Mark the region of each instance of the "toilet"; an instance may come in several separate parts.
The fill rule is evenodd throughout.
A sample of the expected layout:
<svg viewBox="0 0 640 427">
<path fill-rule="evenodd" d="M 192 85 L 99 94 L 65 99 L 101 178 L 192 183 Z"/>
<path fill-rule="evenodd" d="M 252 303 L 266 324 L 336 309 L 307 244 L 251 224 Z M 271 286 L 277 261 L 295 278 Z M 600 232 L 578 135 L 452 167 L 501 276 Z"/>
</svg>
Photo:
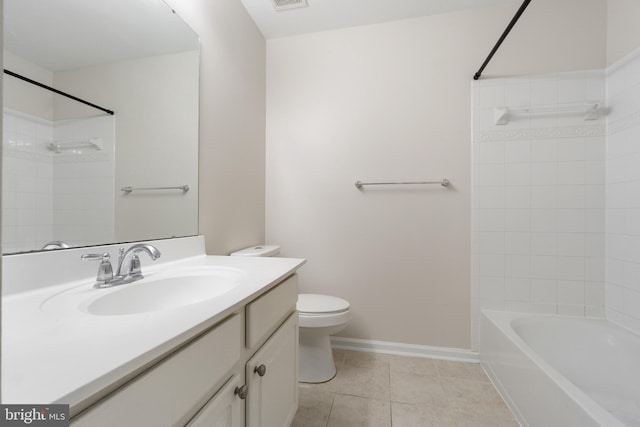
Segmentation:
<svg viewBox="0 0 640 427">
<path fill-rule="evenodd" d="M 299 315 L 299 382 L 316 383 L 329 381 L 335 376 L 336 370 L 329 336 L 339 332 L 345 328 L 350 318 L 349 302 L 337 297 L 315 294 L 298 294 L 297 308 Z"/>
<path fill-rule="evenodd" d="M 338 297 L 316 294 L 298 294 L 297 309 L 299 316 L 299 360 L 298 381 L 309 383 L 319 383 L 331 380 L 336 374 L 336 367 L 334 361 L 330 339 L 330 335 L 337 333 L 346 327 L 350 319 L 349 302 Z M 278 256 L 281 247 L 272 245 L 264 245 L 247 248 L 230 254 L 233 256 Z"/>
</svg>

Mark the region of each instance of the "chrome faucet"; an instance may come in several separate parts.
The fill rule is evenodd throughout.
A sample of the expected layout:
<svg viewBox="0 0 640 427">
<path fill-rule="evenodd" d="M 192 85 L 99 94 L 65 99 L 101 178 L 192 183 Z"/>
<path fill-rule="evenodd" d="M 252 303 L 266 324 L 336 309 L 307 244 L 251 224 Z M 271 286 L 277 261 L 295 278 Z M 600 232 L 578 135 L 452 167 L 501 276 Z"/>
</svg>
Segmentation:
<svg viewBox="0 0 640 427">
<path fill-rule="evenodd" d="M 97 260 L 101 261 L 94 287 L 99 288 L 104 288 L 133 282 L 144 278 L 141 272 L 141 264 L 138 255 L 139 252 L 146 252 L 154 261 L 161 256 L 160 250 L 149 244 L 134 244 L 126 252 L 123 247 L 119 249 L 118 268 L 117 266 L 116 275 L 113 274 L 113 270 L 110 261 L 110 257 L 108 253 L 100 254 L 85 254 L 80 257 L 84 261 L 92 261 Z"/>
<path fill-rule="evenodd" d="M 158 259 L 161 255 L 160 251 L 155 247 L 149 244 L 133 244 L 125 253 L 124 248 L 120 248 L 119 257 L 119 262 L 116 274 L 119 277 L 125 278 L 126 282 L 127 283 L 144 278 L 141 272 L 141 264 L 137 253 L 146 252 L 152 260 Z"/>
</svg>

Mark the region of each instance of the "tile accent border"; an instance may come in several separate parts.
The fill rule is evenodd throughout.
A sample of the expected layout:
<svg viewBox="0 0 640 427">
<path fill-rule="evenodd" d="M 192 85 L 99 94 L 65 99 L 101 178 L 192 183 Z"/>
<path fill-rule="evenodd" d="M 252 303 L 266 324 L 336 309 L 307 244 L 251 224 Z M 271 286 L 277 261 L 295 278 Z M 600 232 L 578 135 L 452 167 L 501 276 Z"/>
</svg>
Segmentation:
<svg viewBox="0 0 640 427">
<path fill-rule="evenodd" d="M 486 131 L 478 132 L 474 138 L 474 142 L 503 141 L 538 140 L 539 139 L 573 138 L 582 137 L 593 137 L 604 136 L 606 132 L 606 125 L 598 125 L 594 126 L 579 126 L 557 127 L 549 127 L 533 129 L 519 129 L 492 131 Z"/>
<path fill-rule="evenodd" d="M 331 336 L 332 348 L 339 349 L 352 350 L 377 353 L 382 353 L 406 356 L 429 358 L 476 363 L 480 363 L 479 353 L 469 350 L 464 349 L 430 346 L 400 343 L 360 339 Z"/>
<path fill-rule="evenodd" d="M 640 126 L 640 111 L 627 116 L 608 123 L 607 131 L 607 135 L 612 135 L 632 127 Z"/>
</svg>

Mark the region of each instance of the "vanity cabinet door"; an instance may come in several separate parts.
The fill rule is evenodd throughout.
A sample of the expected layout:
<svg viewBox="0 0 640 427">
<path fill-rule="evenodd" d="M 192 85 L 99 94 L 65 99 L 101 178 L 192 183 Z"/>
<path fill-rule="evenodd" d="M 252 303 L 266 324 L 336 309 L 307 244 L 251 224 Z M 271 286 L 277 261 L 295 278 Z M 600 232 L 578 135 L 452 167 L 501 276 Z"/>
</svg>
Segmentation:
<svg viewBox="0 0 640 427">
<path fill-rule="evenodd" d="M 298 370 L 298 313 L 294 312 L 265 343 L 246 364 L 246 380 L 248 388 L 247 405 L 247 427 L 289 427 L 297 410 L 298 402 L 297 374 Z"/>
<path fill-rule="evenodd" d="M 245 423 L 245 400 L 241 396 L 241 388 L 243 385 L 243 380 L 242 375 L 236 374 L 203 408 L 187 425 L 187 427 L 244 427 Z"/>
<path fill-rule="evenodd" d="M 158 427 L 184 425 L 220 388 L 232 375 L 233 367 L 240 361 L 244 338 L 241 315 L 235 314 L 129 382 L 71 420 L 71 427 L 136 427 L 151 426 Z"/>
</svg>

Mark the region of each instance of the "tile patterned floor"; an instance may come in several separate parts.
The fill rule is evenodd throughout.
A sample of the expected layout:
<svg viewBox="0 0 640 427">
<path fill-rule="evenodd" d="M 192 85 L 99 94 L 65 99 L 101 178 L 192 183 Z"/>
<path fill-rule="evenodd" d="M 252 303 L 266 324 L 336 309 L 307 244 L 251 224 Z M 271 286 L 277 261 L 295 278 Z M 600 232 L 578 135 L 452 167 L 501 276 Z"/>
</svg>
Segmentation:
<svg viewBox="0 0 640 427">
<path fill-rule="evenodd" d="M 519 427 L 518 423 L 478 364 L 340 350 L 333 350 L 338 372 L 335 378 L 324 384 L 299 384 L 299 408 L 291 427 L 512 427 Z"/>
</svg>

